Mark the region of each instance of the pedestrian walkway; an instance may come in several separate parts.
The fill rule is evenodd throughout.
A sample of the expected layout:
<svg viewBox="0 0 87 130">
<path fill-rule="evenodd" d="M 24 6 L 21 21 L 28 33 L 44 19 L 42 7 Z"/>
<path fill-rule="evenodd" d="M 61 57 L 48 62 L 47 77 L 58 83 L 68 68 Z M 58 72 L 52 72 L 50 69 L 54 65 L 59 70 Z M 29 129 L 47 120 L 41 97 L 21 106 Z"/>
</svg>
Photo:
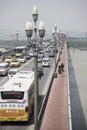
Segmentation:
<svg viewBox="0 0 87 130">
<path fill-rule="evenodd" d="M 65 43 L 64 45 L 61 56 L 60 59 L 61 57 L 61 64 L 63 61 L 64 67 L 64 72 L 61 73 L 63 74 L 58 74 L 57 78 L 54 79 L 51 89 L 50 94 L 49 96 L 47 105 L 45 111 L 42 122 L 40 130 L 68 130 L 68 114 L 67 99 L 67 72 L 66 57 L 67 54 L 66 53 L 67 46 Z M 58 72 L 58 68 L 56 71 Z"/>
</svg>

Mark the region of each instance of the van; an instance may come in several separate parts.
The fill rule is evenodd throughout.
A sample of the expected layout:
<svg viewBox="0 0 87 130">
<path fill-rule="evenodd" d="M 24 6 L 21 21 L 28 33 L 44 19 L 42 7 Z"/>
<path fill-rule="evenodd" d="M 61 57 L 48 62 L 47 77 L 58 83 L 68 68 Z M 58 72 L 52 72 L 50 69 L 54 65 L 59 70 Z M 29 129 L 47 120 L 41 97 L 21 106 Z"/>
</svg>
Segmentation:
<svg viewBox="0 0 87 130">
<path fill-rule="evenodd" d="M 19 70 L 17 69 L 10 69 L 8 72 L 8 77 L 9 79 L 13 77 Z"/>
<path fill-rule="evenodd" d="M 43 58 L 42 62 L 42 66 L 45 67 L 49 67 L 50 65 L 50 59 L 48 58 Z"/>
<path fill-rule="evenodd" d="M 7 75 L 10 68 L 9 65 L 9 63 L 0 63 L 0 76 L 4 76 Z"/>
</svg>

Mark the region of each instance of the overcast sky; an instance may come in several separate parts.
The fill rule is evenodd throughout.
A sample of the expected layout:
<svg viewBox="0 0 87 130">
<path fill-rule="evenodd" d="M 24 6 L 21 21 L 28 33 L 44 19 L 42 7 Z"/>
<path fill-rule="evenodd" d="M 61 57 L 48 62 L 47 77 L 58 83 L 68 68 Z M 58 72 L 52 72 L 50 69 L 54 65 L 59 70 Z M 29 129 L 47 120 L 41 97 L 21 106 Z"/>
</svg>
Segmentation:
<svg viewBox="0 0 87 130">
<path fill-rule="evenodd" d="M 25 29 L 25 25 L 27 21 L 32 21 L 33 23 L 32 16 L 32 10 L 34 5 L 36 5 L 38 9 L 39 15 L 37 25 L 40 21 L 44 21 L 46 29 L 53 29 L 54 25 L 57 24 L 58 28 L 60 28 L 62 30 L 73 30 L 83 32 L 87 32 L 87 0 L 0 0 L 0 29 L 10 29 L 19 30 L 23 30 Z"/>
</svg>

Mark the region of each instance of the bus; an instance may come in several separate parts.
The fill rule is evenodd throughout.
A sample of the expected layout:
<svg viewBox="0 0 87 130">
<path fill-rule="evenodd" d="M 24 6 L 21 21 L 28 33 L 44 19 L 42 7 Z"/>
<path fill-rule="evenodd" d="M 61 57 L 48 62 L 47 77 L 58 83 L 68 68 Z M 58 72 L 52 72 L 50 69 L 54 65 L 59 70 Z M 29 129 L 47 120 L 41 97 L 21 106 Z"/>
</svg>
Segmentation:
<svg viewBox="0 0 87 130">
<path fill-rule="evenodd" d="M 15 53 L 16 58 L 17 57 L 20 57 L 22 55 L 27 51 L 28 47 L 26 46 L 19 46 L 14 49 Z"/>
<path fill-rule="evenodd" d="M 32 71 L 20 71 L 18 72 L 1 87 L 0 88 L 0 122 L 6 121 L 7 122 L 11 122 L 9 121 L 16 122 L 17 121 L 28 122 L 33 111 L 34 101 L 34 72 Z"/>
<path fill-rule="evenodd" d="M 0 49 L 0 57 L 3 61 L 7 56 L 14 56 L 15 54 L 14 49 L 1 48 Z"/>
</svg>

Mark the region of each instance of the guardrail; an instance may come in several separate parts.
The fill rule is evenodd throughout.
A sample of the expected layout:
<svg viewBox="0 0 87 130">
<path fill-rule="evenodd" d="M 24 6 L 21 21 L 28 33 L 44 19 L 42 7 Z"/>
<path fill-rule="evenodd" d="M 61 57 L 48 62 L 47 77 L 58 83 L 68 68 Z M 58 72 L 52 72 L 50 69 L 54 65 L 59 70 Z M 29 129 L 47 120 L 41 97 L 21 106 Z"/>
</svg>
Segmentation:
<svg viewBox="0 0 87 130">
<path fill-rule="evenodd" d="M 68 102 L 68 122 L 69 120 L 68 126 L 68 130 L 72 130 L 72 119 L 71 110 L 71 106 L 70 93 L 70 89 L 69 82 L 69 78 L 68 65 L 68 56 L 67 57 L 67 89 L 68 93 L 67 91 L 68 95 L 67 94 Z M 67 56 L 68 54 L 68 53 L 67 51 Z"/>
</svg>

